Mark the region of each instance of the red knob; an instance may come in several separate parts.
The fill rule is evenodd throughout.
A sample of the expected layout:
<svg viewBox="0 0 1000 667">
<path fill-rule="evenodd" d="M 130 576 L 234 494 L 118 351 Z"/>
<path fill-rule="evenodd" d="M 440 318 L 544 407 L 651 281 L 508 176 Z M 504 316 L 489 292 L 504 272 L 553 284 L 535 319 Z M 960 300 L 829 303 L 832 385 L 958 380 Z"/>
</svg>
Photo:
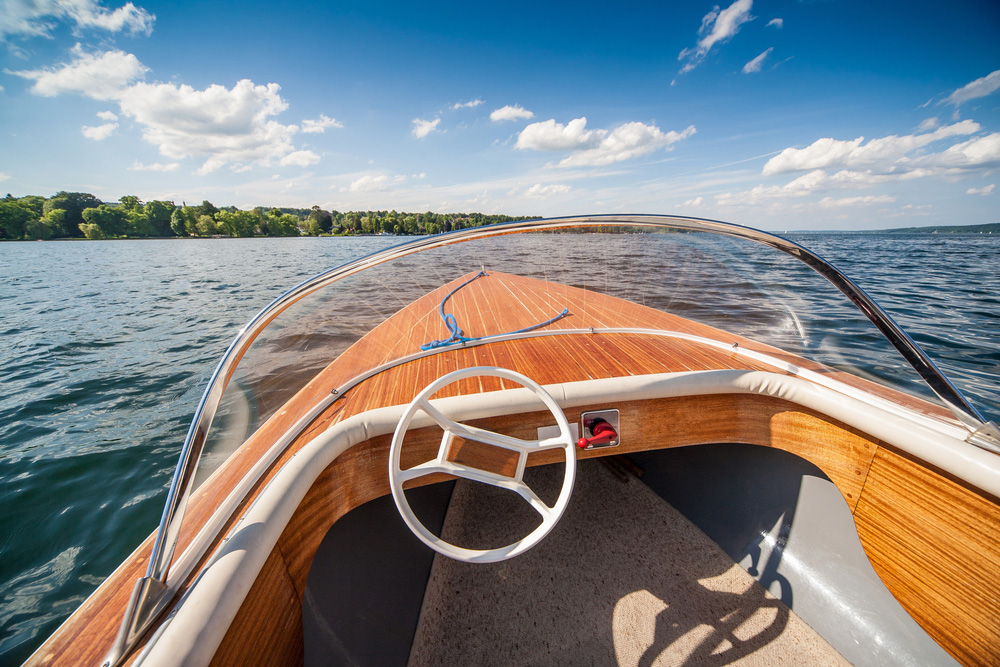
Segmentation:
<svg viewBox="0 0 1000 667">
<path fill-rule="evenodd" d="M 581 449 L 585 449 L 590 446 L 595 445 L 606 444 L 612 441 L 618 437 L 617 433 L 610 423 L 604 421 L 600 421 L 593 425 L 591 430 L 593 434 L 590 438 L 581 438 L 577 444 Z"/>
</svg>

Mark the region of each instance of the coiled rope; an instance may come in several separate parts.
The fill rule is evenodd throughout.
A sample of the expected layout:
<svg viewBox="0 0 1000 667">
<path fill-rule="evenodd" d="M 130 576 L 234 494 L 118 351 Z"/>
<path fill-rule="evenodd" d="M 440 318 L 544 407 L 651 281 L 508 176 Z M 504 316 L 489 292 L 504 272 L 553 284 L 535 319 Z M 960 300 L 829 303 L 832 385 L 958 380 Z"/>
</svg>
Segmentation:
<svg viewBox="0 0 1000 667">
<path fill-rule="evenodd" d="M 450 333 L 450 337 L 444 339 L 431 341 L 420 346 L 421 350 L 425 351 L 450 345 L 475 341 L 506 335 L 525 333 L 544 327 L 555 322 L 569 314 L 568 308 L 564 308 L 562 312 L 546 321 L 521 329 L 503 334 L 495 334 L 477 337 L 467 337 L 460 328 L 454 315 L 450 313 L 445 313 L 445 303 L 457 292 L 480 277 L 486 277 L 490 275 L 482 269 L 479 273 L 455 288 L 444 297 L 439 306 L 439 313 L 446 327 Z"/>
</svg>

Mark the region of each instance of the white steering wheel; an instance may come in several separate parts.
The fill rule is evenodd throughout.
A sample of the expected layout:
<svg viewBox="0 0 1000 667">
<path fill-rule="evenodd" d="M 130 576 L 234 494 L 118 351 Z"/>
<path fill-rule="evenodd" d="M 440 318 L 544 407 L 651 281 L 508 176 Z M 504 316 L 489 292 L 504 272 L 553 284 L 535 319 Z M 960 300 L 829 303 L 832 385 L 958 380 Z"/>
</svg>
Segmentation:
<svg viewBox="0 0 1000 667">
<path fill-rule="evenodd" d="M 560 519 L 568 505 L 575 481 L 576 465 L 576 443 L 565 415 L 552 397 L 536 382 L 511 370 L 495 367 L 473 367 L 448 373 L 433 382 L 420 392 L 407 407 L 396 428 L 391 445 L 389 459 L 389 478 L 392 495 L 397 508 L 405 523 L 420 540 L 439 553 L 460 561 L 482 563 L 505 560 L 525 552 L 546 536 Z M 528 535 L 507 546 L 488 550 L 465 549 L 444 541 L 427 530 L 414 514 L 403 492 L 403 483 L 434 473 L 444 473 L 514 491 L 527 501 L 542 517 L 542 523 Z M 454 422 L 434 407 L 429 398 L 441 388 L 456 381 L 474 376 L 493 376 L 513 381 L 531 390 L 545 405 L 555 418 L 560 432 L 557 436 L 541 440 L 528 441 Z M 557 448 L 565 450 L 565 475 L 559 496 L 552 508 L 545 504 L 522 480 L 528 453 Z M 517 452 L 518 460 L 515 475 L 511 477 L 478 469 L 448 460 L 451 445 L 455 436 Z M 400 470 L 400 454 L 405 433 L 418 411 L 423 411 L 445 432 L 435 459 L 405 470 Z"/>
</svg>

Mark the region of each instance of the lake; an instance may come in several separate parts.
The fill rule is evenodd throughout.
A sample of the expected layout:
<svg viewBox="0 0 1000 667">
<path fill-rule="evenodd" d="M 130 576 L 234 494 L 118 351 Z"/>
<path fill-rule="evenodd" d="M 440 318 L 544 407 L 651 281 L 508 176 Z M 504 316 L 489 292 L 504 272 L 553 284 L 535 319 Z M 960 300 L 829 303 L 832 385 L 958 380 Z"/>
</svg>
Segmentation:
<svg viewBox="0 0 1000 667">
<path fill-rule="evenodd" d="M 0 663 L 20 663 L 156 526 L 181 444 L 209 375 L 239 328 L 285 289 L 322 270 L 404 240 L 391 237 L 247 239 L 18 243 L 0 243 L 0 508 Z M 827 233 L 789 235 L 841 268 L 884 306 L 989 418 L 1000 418 L 1000 235 L 871 235 Z"/>
</svg>

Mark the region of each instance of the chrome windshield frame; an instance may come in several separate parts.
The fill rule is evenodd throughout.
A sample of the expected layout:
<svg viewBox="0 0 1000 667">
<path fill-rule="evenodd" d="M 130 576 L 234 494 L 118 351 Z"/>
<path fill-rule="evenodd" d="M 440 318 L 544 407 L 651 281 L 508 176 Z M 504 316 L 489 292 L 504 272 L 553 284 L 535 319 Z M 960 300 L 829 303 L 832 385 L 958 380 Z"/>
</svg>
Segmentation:
<svg viewBox="0 0 1000 667">
<path fill-rule="evenodd" d="M 321 273 L 288 290 L 254 316 L 239 332 L 217 365 L 192 419 L 168 493 L 145 577 L 136 584 L 144 584 L 145 593 L 134 595 L 125 617 L 116 647 L 106 664 L 114 664 L 127 650 L 132 637 L 138 638 L 165 606 L 171 590 L 167 580 L 188 498 L 192 490 L 196 470 L 212 423 L 226 388 L 238 365 L 252 344 L 269 324 L 286 309 L 323 287 L 378 265 L 423 251 L 490 236 L 581 227 L 631 227 L 640 226 L 708 233 L 753 241 L 774 248 L 799 260 L 821 275 L 850 300 L 877 328 L 970 433 L 970 437 L 992 439 L 996 425 L 986 420 L 913 340 L 867 293 L 832 264 L 802 246 L 776 235 L 750 227 L 717 221 L 679 216 L 642 215 L 597 215 L 517 221 L 454 231 L 421 238 L 371 254 Z"/>
</svg>

